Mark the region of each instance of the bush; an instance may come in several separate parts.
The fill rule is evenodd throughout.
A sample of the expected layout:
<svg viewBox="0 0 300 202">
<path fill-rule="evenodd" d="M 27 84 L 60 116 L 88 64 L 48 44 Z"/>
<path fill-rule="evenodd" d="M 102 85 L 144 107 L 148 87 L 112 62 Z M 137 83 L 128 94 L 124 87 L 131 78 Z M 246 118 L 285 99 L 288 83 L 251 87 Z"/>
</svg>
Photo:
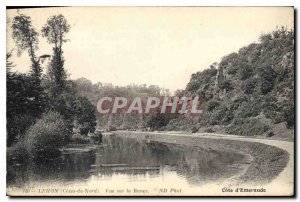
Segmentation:
<svg viewBox="0 0 300 202">
<path fill-rule="evenodd" d="M 230 75 L 235 75 L 238 71 L 239 67 L 236 65 L 230 65 L 228 68 L 227 73 Z"/>
<path fill-rule="evenodd" d="M 27 151 L 32 158 L 37 159 L 51 159 L 57 157 L 60 153 L 59 149 L 68 142 L 68 137 L 69 137 L 67 125 L 64 121 L 63 117 L 57 112 L 49 111 L 43 115 L 41 119 L 40 119 L 33 125 L 29 128 L 25 136 L 24 143 Z"/>
<path fill-rule="evenodd" d="M 207 102 L 206 106 L 206 110 L 209 112 L 211 112 L 216 108 L 220 106 L 220 103 L 219 102 L 215 100 L 210 100 L 212 101 Z"/>
<path fill-rule="evenodd" d="M 239 69 L 239 78 L 242 80 L 244 80 L 252 76 L 253 76 L 254 72 L 253 74 L 253 70 L 251 66 L 246 63 L 242 63 L 240 68 Z"/>
<path fill-rule="evenodd" d="M 263 94 L 266 94 L 271 91 L 274 87 L 276 80 L 277 75 L 275 71 L 269 66 L 265 66 L 265 67 L 259 69 L 260 85 L 260 89 Z"/>
<path fill-rule="evenodd" d="M 253 78 L 254 79 L 249 78 L 251 79 L 246 80 L 243 86 L 243 90 L 245 94 L 250 94 L 254 93 L 257 81 L 257 80 Z"/>
<path fill-rule="evenodd" d="M 157 130 L 158 129 L 162 127 L 167 125 L 169 122 L 171 118 L 168 114 L 156 113 L 158 114 L 152 114 L 149 118 L 148 116 L 148 120 L 146 122 L 147 127 L 150 127 L 151 131 Z"/>
<path fill-rule="evenodd" d="M 285 120 L 287 128 L 293 128 L 294 126 L 295 119 L 294 117 L 295 111 L 294 107 L 294 103 L 290 103 L 290 104 L 285 106 L 283 110 L 284 122 Z"/>
<path fill-rule="evenodd" d="M 274 101 L 265 101 L 262 106 L 264 114 L 265 114 L 266 118 L 271 119 L 274 124 L 279 123 L 284 121 L 283 108 Z"/>
<path fill-rule="evenodd" d="M 270 129 L 268 126 L 260 122 L 259 120 L 255 119 L 249 119 L 245 118 L 247 119 L 238 119 L 234 120 L 230 127 L 227 128 L 226 131 L 227 132 L 231 134 L 246 136 L 250 136 L 261 135 L 265 133 L 266 131 Z"/>
<path fill-rule="evenodd" d="M 74 105 L 74 109 L 75 119 L 78 125 L 79 125 L 79 129 L 81 134 L 86 136 L 89 132 L 93 133 L 95 130 L 96 123 L 95 108 L 89 100 L 85 97 L 77 97 L 75 100 Z"/>
<path fill-rule="evenodd" d="M 168 124 L 165 129 L 168 131 L 186 131 L 193 130 L 194 126 L 195 128 L 195 123 L 190 119 L 188 119 L 184 117 L 177 117 L 179 118 L 172 119 Z"/>
<path fill-rule="evenodd" d="M 232 90 L 233 89 L 232 85 L 230 81 L 226 79 L 222 80 L 219 84 L 219 88 L 223 90 L 225 89 L 226 91 L 227 92 Z"/>
<path fill-rule="evenodd" d="M 224 118 L 226 114 L 226 110 L 227 111 L 225 107 L 221 107 L 217 110 L 216 110 L 211 114 L 209 122 L 212 125 L 218 125 L 223 123 L 222 121 Z"/>
<path fill-rule="evenodd" d="M 235 113 L 235 117 L 237 118 L 241 118 L 252 117 L 258 116 L 261 111 L 260 103 L 252 101 L 254 102 L 243 102 L 236 111 Z"/>
</svg>

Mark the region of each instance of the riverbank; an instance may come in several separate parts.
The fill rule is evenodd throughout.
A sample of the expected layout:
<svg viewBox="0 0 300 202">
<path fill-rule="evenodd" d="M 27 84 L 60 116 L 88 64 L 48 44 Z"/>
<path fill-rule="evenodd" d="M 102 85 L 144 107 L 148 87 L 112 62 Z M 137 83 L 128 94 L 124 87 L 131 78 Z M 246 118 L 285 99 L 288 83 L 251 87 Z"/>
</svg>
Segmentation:
<svg viewBox="0 0 300 202">
<path fill-rule="evenodd" d="M 294 169 L 294 143 L 285 141 L 250 138 L 239 136 L 217 134 L 201 133 L 190 134 L 170 133 L 147 132 L 119 131 L 115 131 L 111 134 L 125 136 L 129 138 L 134 138 L 151 142 L 154 141 L 165 143 L 179 144 L 183 145 L 192 146 L 215 150 L 226 150 L 230 149 L 238 152 L 242 152 L 251 155 L 252 159 L 249 165 L 245 166 L 245 170 L 241 173 L 223 183 L 229 186 L 243 186 L 245 185 L 253 187 L 261 186 L 268 187 L 270 191 L 269 195 L 277 195 L 281 193 L 285 195 L 288 193 L 292 196 L 294 181 L 293 183 Z"/>
</svg>

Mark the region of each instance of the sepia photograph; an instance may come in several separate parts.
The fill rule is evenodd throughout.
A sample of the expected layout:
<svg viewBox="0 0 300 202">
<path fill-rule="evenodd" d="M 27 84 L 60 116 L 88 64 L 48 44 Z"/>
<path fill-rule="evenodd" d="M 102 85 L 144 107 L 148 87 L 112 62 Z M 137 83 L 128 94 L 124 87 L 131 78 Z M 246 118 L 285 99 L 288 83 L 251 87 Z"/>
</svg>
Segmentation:
<svg viewBox="0 0 300 202">
<path fill-rule="evenodd" d="M 199 6 L 179 7 L 100 6 L 76 7 L 8 7 L 6 9 L 6 195 L 10 197 L 37 196 L 178 196 L 280 196 L 291 197 L 295 196 L 295 24 L 295 10 L 294 6 L 252 7 L 203 7 Z"/>
</svg>

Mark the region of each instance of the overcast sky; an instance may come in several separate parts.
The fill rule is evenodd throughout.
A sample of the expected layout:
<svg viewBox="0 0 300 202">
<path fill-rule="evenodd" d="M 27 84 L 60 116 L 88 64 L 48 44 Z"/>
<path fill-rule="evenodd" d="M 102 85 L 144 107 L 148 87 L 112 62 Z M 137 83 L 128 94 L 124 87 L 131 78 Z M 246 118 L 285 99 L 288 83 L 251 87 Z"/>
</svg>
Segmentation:
<svg viewBox="0 0 300 202">
<path fill-rule="evenodd" d="M 293 29 L 293 8 L 289 7 L 231 8 L 211 7 L 207 8 L 203 7 L 156 7 L 142 8 L 134 7 L 130 8 L 112 7 L 72 7 L 66 8 L 23 9 L 18 12 L 31 16 L 35 28 L 39 31 L 51 15 L 63 14 L 71 26 L 71 30 L 66 37 L 71 40 L 63 46 L 65 60 L 65 66 L 72 79 L 84 77 L 94 82 L 111 83 L 115 85 L 126 85 L 131 83 L 153 85 L 168 88 L 172 91 L 185 88 L 191 74 L 204 69 L 214 62 L 219 62 L 222 57 L 241 48 L 253 42 L 257 42 L 260 34 L 270 32 L 281 26 Z M 15 70 L 22 72 L 28 72 L 30 65 L 30 61 L 26 51 L 21 57 L 17 57 L 14 50 L 13 61 L 16 65 Z M 14 49 L 15 45 L 11 37 L 11 20 L 17 14 L 17 10 L 7 10 L 7 16 L 9 20 L 7 32 L 7 51 Z M 52 48 L 44 38 L 40 37 L 38 54 L 52 54 Z"/>
</svg>

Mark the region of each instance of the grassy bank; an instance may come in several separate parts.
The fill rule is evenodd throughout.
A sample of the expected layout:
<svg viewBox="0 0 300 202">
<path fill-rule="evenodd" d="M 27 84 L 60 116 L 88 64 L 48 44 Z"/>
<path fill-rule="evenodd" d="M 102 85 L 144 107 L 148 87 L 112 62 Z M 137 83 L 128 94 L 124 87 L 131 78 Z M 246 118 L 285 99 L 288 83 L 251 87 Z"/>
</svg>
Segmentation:
<svg viewBox="0 0 300 202">
<path fill-rule="evenodd" d="M 241 140 L 219 139 L 215 138 L 203 137 L 187 135 L 175 135 L 160 133 L 143 132 L 121 131 L 115 131 L 114 134 L 119 135 L 126 136 L 130 138 L 134 138 L 160 142 L 166 143 L 179 144 L 189 146 L 195 146 L 208 149 L 217 150 L 233 150 L 237 152 L 242 152 L 251 155 L 253 159 L 251 163 L 246 172 L 241 175 L 238 180 L 240 183 L 263 184 L 271 182 L 284 169 L 288 162 L 289 158 L 289 153 L 286 151 L 277 147 L 255 142 L 249 142 Z"/>
</svg>

